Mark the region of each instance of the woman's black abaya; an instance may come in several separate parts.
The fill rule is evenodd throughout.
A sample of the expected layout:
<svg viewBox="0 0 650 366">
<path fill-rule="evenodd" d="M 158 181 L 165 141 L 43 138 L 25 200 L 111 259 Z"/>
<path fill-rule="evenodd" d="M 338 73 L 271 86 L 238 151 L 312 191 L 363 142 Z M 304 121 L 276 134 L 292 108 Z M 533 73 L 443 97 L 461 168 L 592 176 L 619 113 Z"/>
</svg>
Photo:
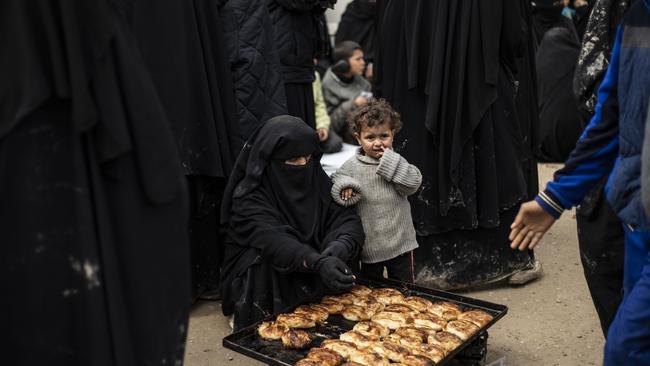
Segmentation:
<svg viewBox="0 0 650 366">
<path fill-rule="evenodd" d="M 325 292 L 320 276 L 303 266 L 334 243 L 340 243 L 347 249 L 349 260 L 356 258 L 364 239 L 361 222 L 354 209 L 339 206 L 330 197 L 331 182 L 320 166 L 317 133 L 296 117 L 278 116 L 265 123 L 246 144 L 239 157 L 226 189 L 222 211 L 222 220 L 228 224 L 228 236 L 225 251 L 222 286 L 225 313 L 235 313 L 234 328 L 239 329 L 298 302 L 318 300 Z M 286 165 L 283 160 L 310 154 L 313 158 L 304 166 Z"/>
<path fill-rule="evenodd" d="M 382 13 L 377 72 L 377 93 L 388 100 L 402 115 L 404 128 L 396 138 L 394 147 L 410 161 L 419 167 L 423 175 L 422 188 L 412 197 L 411 202 L 420 248 L 416 253 L 416 281 L 445 288 L 465 286 L 499 279 L 531 264 L 530 254 L 510 252 L 507 239 L 507 229 L 520 203 L 529 197 L 530 176 L 530 147 L 527 143 L 529 129 L 519 123 L 515 99 L 517 88 L 517 64 L 525 31 L 519 2 L 425 0 L 409 2 L 393 1 L 382 2 Z"/>
<path fill-rule="evenodd" d="M 141 52 L 164 106 L 172 128 L 188 183 L 191 213 L 189 225 L 192 265 L 193 299 L 202 294 L 214 295 L 218 288 L 220 259 L 219 226 L 219 206 L 225 184 L 237 154 L 243 145 L 239 129 L 235 106 L 234 89 L 227 50 L 216 0 L 139 0 L 134 2 L 129 18 Z"/>
<path fill-rule="evenodd" d="M 1 324 L 5 333 L 5 363 L 41 365 L 150 365 L 182 363 L 189 308 L 189 268 L 186 199 L 180 164 L 166 117 L 128 28 L 110 1 L 35 1 L 7 0 L 0 5 L 0 101 L 0 231 L 3 235 Z"/>
</svg>

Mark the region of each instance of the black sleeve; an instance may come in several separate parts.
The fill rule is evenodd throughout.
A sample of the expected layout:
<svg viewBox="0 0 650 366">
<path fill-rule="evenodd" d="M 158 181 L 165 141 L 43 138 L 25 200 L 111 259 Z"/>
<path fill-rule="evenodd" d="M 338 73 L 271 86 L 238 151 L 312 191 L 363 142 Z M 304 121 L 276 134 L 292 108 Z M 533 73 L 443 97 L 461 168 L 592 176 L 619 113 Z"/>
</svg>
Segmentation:
<svg viewBox="0 0 650 366">
<path fill-rule="evenodd" d="M 312 11 L 318 4 L 318 0 L 273 0 L 285 9 L 289 11 L 301 13 Z"/>
<path fill-rule="evenodd" d="M 337 204 L 332 200 L 330 200 L 328 206 L 325 222 L 325 237 L 323 241 L 324 249 L 333 241 L 337 241 L 345 243 L 349 249 L 350 258 L 357 259 L 365 240 L 365 236 L 361 220 L 357 213 L 355 207 L 344 207 Z"/>
<path fill-rule="evenodd" d="M 277 219 L 277 210 L 272 208 L 260 193 L 254 192 L 237 202 L 239 209 L 231 215 L 230 230 L 236 237 L 237 242 L 249 247 L 257 249 L 265 260 L 268 260 L 275 269 L 282 273 L 287 273 L 305 269 L 302 263 L 318 254 L 316 250 L 307 244 L 301 243 L 293 233 L 293 228 L 283 223 Z"/>
</svg>

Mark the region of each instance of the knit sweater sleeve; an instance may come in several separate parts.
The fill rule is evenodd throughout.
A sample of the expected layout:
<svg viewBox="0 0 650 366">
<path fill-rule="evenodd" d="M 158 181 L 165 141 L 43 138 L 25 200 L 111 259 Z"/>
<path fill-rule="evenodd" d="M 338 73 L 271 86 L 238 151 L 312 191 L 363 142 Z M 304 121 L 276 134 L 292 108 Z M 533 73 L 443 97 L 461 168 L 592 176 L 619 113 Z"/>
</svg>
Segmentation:
<svg viewBox="0 0 650 366">
<path fill-rule="evenodd" d="M 361 199 L 361 186 L 360 182 L 349 175 L 348 171 L 347 162 L 337 170 L 331 177 L 333 183 L 331 191 L 331 195 L 334 201 L 340 205 L 347 207 L 357 204 Z M 352 188 L 355 193 L 349 200 L 343 200 L 340 195 L 342 191 L 347 188 Z"/>
<path fill-rule="evenodd" d="M 377 174 L 389 182 L 393 183 L 397 192 L 403 196 L 407 196 L 416 192 L 421 185 L 422 177 L 421 173 L 416 166 L 408 163 L 408 161 L 399 154 L 391 149 L 387 149 L 384 153 L 377 168 Z"/>
</svg>

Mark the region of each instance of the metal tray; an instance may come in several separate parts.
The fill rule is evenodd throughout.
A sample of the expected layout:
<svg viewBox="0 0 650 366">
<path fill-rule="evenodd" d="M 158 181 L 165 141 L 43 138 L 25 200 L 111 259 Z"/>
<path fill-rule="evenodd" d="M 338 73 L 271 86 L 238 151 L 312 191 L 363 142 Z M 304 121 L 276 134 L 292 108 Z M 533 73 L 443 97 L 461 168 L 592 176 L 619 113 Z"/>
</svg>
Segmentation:
<svg viewBox="0 0 650 366">
<path fill-rule="evenodd" d="M 504 305 L 496 304 L 459 295 L 416 285 L 388 279 L 369 279 L 361 278 L 356 283 L 373 288 L 389 287 L 401 290 L 406 296 L 415 295 L 434 301 L 448 301 L 456 303 L 465 311 L 472 309 L 479 309 L 487 312 L 493 316 L 493 320 L 440 361 L 437 365 L 448 365 L 456 355 L 482 335 L 490 327 L 507 313 L 508 308 Z M 292 350 L 284 348 L 280 341 L 272 341 L 261 339 L 257 333 L 257 328 L 261 321 L 223 338 L 223 346 L 234 351 L 271 365 L 292 366 L 299 360 L 306 357 L 309 348 L 302 350 Z M 337 339 L 343 333 L 351 330 L 356 323 L 345 319 L 339 315 L 330 315 L 326 323 L 306 330 L 313 338 L 310 348 L 318 347 L 324 339 Z M 300 304 L 296 304 L 281 313 L 287 313 L 292 311 Z M 265 318 L 263 321 L 273 320 L 277 314 Z"/>
</svg>

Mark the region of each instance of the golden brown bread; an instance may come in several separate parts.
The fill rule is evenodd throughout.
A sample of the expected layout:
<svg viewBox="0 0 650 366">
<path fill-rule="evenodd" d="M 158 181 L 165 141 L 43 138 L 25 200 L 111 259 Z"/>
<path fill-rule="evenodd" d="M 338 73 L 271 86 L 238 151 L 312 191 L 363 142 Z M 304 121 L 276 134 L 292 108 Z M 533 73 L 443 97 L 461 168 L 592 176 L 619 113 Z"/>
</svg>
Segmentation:
<svg viewBox="0 0 650 366">
<path fill-rule="evenodd" d="M 371 294 L 372 290 L 366 286 L 362 285 L 355 285 L 350 291 L 350 293 L 354 294 L 356 296 L 367 296 Z"/>
<path fill-rule="evenodd" d="M 389 361 L 385 358 L 374 352 L 366 349 L 362 350 L 358 350 L 350 354 L 349 360 L 355 362 L 368 366 L 389 366 Z"/>
<path fill-rule="evenodd" d="M 354 305 L 347 305 L 340 314 L 347 320 L 356 321 L 369 320 L 374 314 L 372 310 L 364 308 L 360 306 Z"/>
<path fill-rule="evenodd" d="M 471 322 L 480 327 L 487 325 L 493 318 L 493 316 L 484 311 L 480 310 L 472 310 L 463 313 L 458 316 L 458 320 L 466 320 Z"/>
<path fill-rule="evenodd" d="M 479 331 L 480 328 L 472 322 L 464 320 L 453 320 L 448 323 L 444 330 L 457 336 L 462 340 L 466 340 L 470 337 L 475 333 Z"/>
<path fill-rule="evenodd" d="M 406 314 L 409 316 L 413 316 L 420 313 L 405 305 L 399 304 L 394 303 L 386 306 L 383 311 L 392 312 L 398 312 Z"/>
<path fill-rule="evenodd" d="M 420 338 L 408 336 L 404 336 L 397 334 L 394 333 L 390 335 L 385 339 L 392 341 L 401 345 L 405 347 L 410 350 L 410 349 L 419 347 L 422 343 L 422 341 Z"/>
<path fill-rule="evenodd" d="M 378 323 L 371 321 L 362 321 L 353 326 L 353 330 L 357 331 L 363 334 L 369 335 L 373 335 L 377 337 L 382 338 L 389 335 L 390 331 L 388 328 Z"/>
<path fill-rule="evenodd" d="M 375 297 L 378 301 L 386 305 L 388 305 L 404 298 L 404 295 L 399 291 L 395 289 L 391 288 L 380 288 L 372 290 L 371 296 Z"/>
<path fill-rule="evenodd" d="M 396 329 L 411 323 L 413 319 L 407 313 L 397 312 L 383 311 L 378 313 L 371 318 L 374 322 L 378 323 L 390 329 Z"/>
<path fill-rule="evenodd" d="M 323 323 L 329 317 L 329 313 L 326 309 L 319 305 L 301 305 L 296 308 L 293 313 L 309 318 L 318 323 Z"/>
<path fill-rule="evenodd" d="M 321 302 L 335 302 L 340 303 L 344 305 L 350 305 L 352 304 L 355 297 L 353 294 L 348 293 L 337 296 L 331 296 L 329 295 L 322 298 Z"/>
<path fill-rule="evenodd" d="M 357 347 L 352 343 L 336 339 L 326 339 L 321 343 L 321 347 L 329 349 L 334 351 L 341 355 L 344 358 L 348 358 L 351 352 L 357 351 Z"/>
<path fill-rule="evenodd" d="M 410 337 L 415 338 L 420 340 L 420 344 L 426 342 L 429 334 L 425 330 L 418 328 L 414 326 L 405 326 L 396 329 L 394 333 L 400 336 Z"/>
<path fill-rule="evenodd" d="M 439 316 L 448 321 L 457 319 L 457 318 L 462 312 L 460 306 L 454 303 L 444 301 L 442 302 L 437 302 L 432 305 L 428 310 L 429 313 Z"/>
<path fill-rule="evenodd" d="M 340 335 L 340 339 L 355 344 L 356 347 L 361 349 L 370 347 L 373 343 L 379 340 L 378 336 L 370 335 L 366 335 L 356 331 L 352 330 L 344 333 Z"/>
<path fill-rule="evenodd" d="M 374 297 L 370 296 L 363 297 L 357 297 L 353 302 L 354 305 L 362 307 L 369 310 L 371 312 L 376 313 L 382 310 L 386 306 L 382 303 L 377 301 Z"/>
<path fill-rule="evenodd" d="M 438 331 L 443 330 L 447 323 L 447 321 L 440 317 L 432 314 L 426 313 L 418 313 L 413 316 L 413 321 L 415 325 L 426 327 Z"/>
<path fill-rule="evenodd" d="M 301 315 L 295 314 L 281 314 L 276 317 L 276 322 L 284 323 L 291 328 L 311 328 L 316 326 L 315 321 L 311 319 Z"/>
<path fill-rule="evenodd" d="M 290 329 L 286 324 L 279 322 L 262 322 L 258 328 L 258 335 L 264 339 L 273 340 L 280 340 L 283 334 Z"/>
<path fill-rule="evenodd" d="M 409 307 L 416 311 L 421 312 L 425 312 L 434 304 L 428 300 L 421 297 L 415 296 L 410 296 L 399 300 L 395 303 L 404 305 Z"/>
<path fill-rule="evenodd" d="M 319 364 L 323 366 L 337 366 L 343 362 L 344 358 L 338 353 L 332 350 L 325 348 L 320 347 L 318 348 L 312 348 L 309 352 L 307 356 L 308 359 L 319 361 Z"/>
<path fill-rule="evenodd" d="M 445 331 L 442 331 L 432 336 L 428 337 L 428 343 L 431 344 L 436 345 L 442 348 L 448 352 L 451 352 L 461 344 L 462 344 L 462 340 L 453 334 Z"/>
<path fill-rule="evenodd" d="M 321 306 L 327 310 L 329 314 L 340 314 L 346 305 L 341 302 L 340 302 L 329 300 L 323 300 L 320 304 Z"/>
<path fill-rule="evenodd" d="M 433 362 L 437 363 L 444 358 L 447 353 L 448 352 L 439 346 L 432 344 L 423 344 L 418 348 L 411 349 L 411 353 L 417 355 L 423 356 L 428 358 L 432 360 Z"/>
<path fill-rule="evenodd" d="M 431 359 L 428 358 L 423 356 L 410 354 L 411 355 L 406 356 L 402 362 L 404 364 L 410 366 L 433 366 L 434 364 Z"/>
<path fill-rule="evenodd" d="M 306 332 L 302 330 L 290 329 L 282 335 L 281 339 L 283 344 L 286 348 L 295 349 L 302 349 L 307 347 L 311 343 L 312 339 L 310 335 Z"/>
<path fill-rule="evenodd" d="M 375 352 L 388 359 L 394 362 L 400 362 L 410 353 L 407 348 L 395 342 L 391 341 L 384 341 L 380 342 L 377 342 L 370 347 Z"/>
<path fill-rule="evenodd" d="M 361 364 L 356 362 L 350 361 L 349 361 L 345 363 L 340 366 L 365 366 Z"/>
<path fill-rule="evenodd" d="M 324 366 L 317 360 L 313 360 L 306 358 L 304 359 L 302 359 L 295 363 L 294 366 Z"/>
</svg>

